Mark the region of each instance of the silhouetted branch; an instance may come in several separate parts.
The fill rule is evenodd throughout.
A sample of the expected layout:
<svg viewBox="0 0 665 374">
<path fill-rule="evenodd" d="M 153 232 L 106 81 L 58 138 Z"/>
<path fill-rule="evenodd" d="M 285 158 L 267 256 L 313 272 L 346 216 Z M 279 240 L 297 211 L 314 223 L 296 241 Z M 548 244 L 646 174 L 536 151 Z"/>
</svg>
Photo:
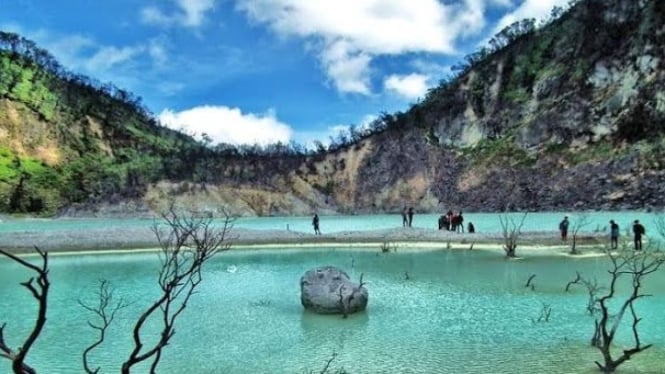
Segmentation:
<svg viewBox="0 0 665 374">
<path fill-rule="evenodd" d="M 536 276 L 536 274 L 532 274 L 528 279 L 525 285 L 526 288 L 530 287 L 532 291 L 533 290 L 535 289 L 535 285 L 532 282 L 533 280 Z"/>
<path fill-rule="evenodd" d="M 27 281 L 21 283 L 31 294 L 38 302 L 38 306 L 37 317 L 34 328 L 19 349 L 13 350 L 5 343 L 4 335 L 5 323 L 0 328 L 0 356 L 8 359 L 12 361 L 12 369 L 15 374 L 36 374 L 35 370 L 25 363 L 27 355 L 30 349 L 39 336 L 46 322 L 47 302 L 49 289 L 50 285 L 48 277 L 48 253 L 35 246 L 35 250 L 41 259 L 41 266 L 37 266 L 5 250 L 0 249 L 0 254 L 5 256 L 24 267 L 36 273 L 36 277 L 32 277 Z"/>
<path fill-rule="evenodd" d="M 99 322 L 95 323 L 88 321 L 88 325 L 93 329 L 98 331 L 99 335 L 97 340 L 85 349 L 82 355 L 84 370 L 89 374 L 95 374 L 99 372 L 99 367 L 92 369 L 89 364 L 88 356 L 90 352 L 102 344 L 105 338 L 106 331 L 114 319 L 116 314 L 119 310 L 128 306 L 121 297 L 117 302 L 114 301 L 113 290 L 107 280 L 100 280 L 100 288 L 98 292 L 98 304 L 94 306 L 89 305 L 80 300 L 78 302 L 83 308 L 98 316 Z"/>
<path fill-rule="evenodd" d="M 122 365 L 122 374 L 128 374 L 133 366 L 151 358 L 151 373 L 155 372 L 163 350 L 175 333 L 175 323 L 177 318 L 185 309 L 196 288 L 202 280 L 202 268 L 216 253 L 229 249 L 228 234 L 232 227 L 233 218 L 226 214 L 221 228 L 214 228 L 212 217 L 191 215 L 186 217 L 180 216 L 172 204 L 162 218 L 166 222 L 167 230 L 162 230 L 157 224 L 153 228 L 161 247 L 160 255 L 161 265 L 158 282 L 162 294 L 141 314 L 134 327 L 133 334 L 134 347 L 128 359 Z M 149 318 L 157 318 L 161 320 L 161 330 L 159 340 L 150 347 L 145 347 L 142 337 L 144 327 Z"/>
<path fill-rule="evenodd" d="M 583 278 L 579 272 L 576 272 L 576 278 L 572 281 L 568 282 L 564 291 L 568 292 L 571 286 L 577 284 L 584 286 L 588 293 L 587 310 L 591 316 L 598 311 L 597 301 L 597 294 L 605 288 L 599 286 L 597 281 L 595 278 L 592 280 Z"/>
<path fill-rule="evenodd" d="M 542 303 L 542 308 L 541 306 L 540 314 L 536 320 L 532 318 L 532 322 L 535 323 L 545 322 L 549 322 L 552 310 L 550 304 Z"/>
<path fill-rule="evenodd" d="M 576 247 L 578 235 L 581 229 L 589 224 L 589 218 L 587 214 L 581 214 L 573 223 L 571 234 L 572 239 L 571 244 L 571 249 L 570 254 L 577 254 L 578 252 Z"/>
<path fill-rule="evenodd" d="M 343 314 L 343 318 L 347 318 L 349 310 L 351 303 L 355 297 L 356 293 L 360 291 L 360 289 L 366 284 L 363 280 L 364 273 L 361 273 L 358 286 L 353 288 L 349 296 L 345 298 L 344 297 L 343 293 L 346 288 L 342 285 L 339 289 L 338 293 L 340 306 Z"/>
<path fill-rule="evenodd" d="M 620 365 L 636 354 L 650 348 L 652 344 L 642 345 L 638 330 L 638 325 L 641 320 L 637 315 L 634 308 L 635 302 L 641 298 L 650 296 L 641 292 L 643 278 L 658 270 L 665 261 L 665 256 L 660 252 L 645 253 L 629 251 L 623 251 L 616 254 L 609 250 L 605 250 L 611 262 L 611 267 L 608 271 L 611 277 L 607 293 L 599 298 L 594 298 L 594 307 L 601 316 L 594 321 L 595 329 L 592 344 L 599 349 L 603 357 L 603 362 L 595 361 L 596 365 L 604 372 L 613 372 Z M 630 348 L 624 349 L 616 359 L 611 349 L 617 331 L 627 310 L 630 312 L 634 345 Z M 614 316 L 610 316 L 610 304 L 618 305 L 611 300 L 616 296 L 617 282 L 622 275 L 630 278 L 632 288 L 628 297 L 619 304 L 619 310 Z M 593 283 L 585 280 L 577 274 L 579 279 L 589 288 Z"/>
</svg>

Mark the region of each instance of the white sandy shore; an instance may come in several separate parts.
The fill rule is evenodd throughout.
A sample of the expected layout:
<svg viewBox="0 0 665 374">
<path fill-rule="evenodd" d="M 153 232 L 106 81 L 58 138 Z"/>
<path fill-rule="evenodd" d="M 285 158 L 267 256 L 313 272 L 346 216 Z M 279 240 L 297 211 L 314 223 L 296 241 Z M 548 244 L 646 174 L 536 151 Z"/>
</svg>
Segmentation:
<svg viewBox="0 0 665 374">
<path fill-rule="evenodd" d="M 316 236 L 309 233 L 281 230 L 254 230 L 234 228 L 228 236 L 233 248 L 262 247 L 305 247 L 338 246 L 379 249 L 383 246 L 417 249 L 430 248 L 477 249 L 502 251 L 504 239 L 500 233 L 456 233 L 429 229 L 411 228 L 400 228 L 385 230 L 357 231 L 346 231 Z M 10 232 L 2 234 L 0 247 L 17 253 L 31 252 L 36 247 L 53 252 L 89 252 L 148 249 L 158 248 L 158 243 L 154 234 L 149 227 L 107 227 L 98 229 Z M 525 232 L 520 235 L 518 246 L 519 250 L 532 252 L 567 253 L 570 249 L 570 244 L 562 243 L 557 237 L 557 232 Z M 590 234 L 578 235 L 578 244 L 586 247 L 604 245 L 605 239 L 602 234 Z"/>
</svg>

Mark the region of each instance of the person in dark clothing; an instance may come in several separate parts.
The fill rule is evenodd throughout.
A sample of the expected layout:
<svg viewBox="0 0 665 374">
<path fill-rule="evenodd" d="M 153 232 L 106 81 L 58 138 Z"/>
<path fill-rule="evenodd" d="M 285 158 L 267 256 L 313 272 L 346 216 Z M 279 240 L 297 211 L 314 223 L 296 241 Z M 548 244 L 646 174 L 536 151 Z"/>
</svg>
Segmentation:
<svg viewBox="0 0 665 374">
<path fill-rule="evenodd" d="M 470 233 L 475 233 L 475 228 L 472 222 L 470 222 L 468 223 L 467 232 Z"/>
<path fill-rule="evenodd" d="M 567 236 L 569 224 L 568 216 L 565 216 L 563 220 L 560 222 L 559 227 L 560 232 L 562 241 L 566 241 L 567 240 Z"/>
<path fill-rule="evenodd" d="M 403 225 L 403 227 L 407 227 L 408 226 L 407 209 L 408 208 L 404 207 L 401 213 L 402 217 Z"/>
<path fill-rule="evenodd" d="M 318 214 L 314 214 L 312 221 L 312 223 L 315 233 L 315 235 L 321 235 L 320 229 L 319 226 L 319 218 Z"/>
<path fill-rule="evenodd" d="M 634 248 L 637 252 L 642 250 L 642 237 L 645 233 L 645 229 L 643 225 L 640 224 L 639 220 L 635 220 L 633 225 L 634 243 Z"/>
<path fill-rule="evenodd" d="M 408 216 L 408 227 L 412 227 L 412 223 L 413 219 L 414 211 L 413 207 L 409 207 L 407 214 Z"/>
<path fill-rule="evenodd" d="M 610 220 L 610 233 L 611 249 L 617 249 L 618 247 L 618 239 L 620 230 L 619 226 L 614 220 Z"/>
<path fill-rule="evenodd" d="M 457 215 L 455 221 L 456 226 L 456 231 L 463 233 L 464 231 L 464 226 L 463 224 L 464 220 L 463 215 L 461 210 Z"/>
</svg>

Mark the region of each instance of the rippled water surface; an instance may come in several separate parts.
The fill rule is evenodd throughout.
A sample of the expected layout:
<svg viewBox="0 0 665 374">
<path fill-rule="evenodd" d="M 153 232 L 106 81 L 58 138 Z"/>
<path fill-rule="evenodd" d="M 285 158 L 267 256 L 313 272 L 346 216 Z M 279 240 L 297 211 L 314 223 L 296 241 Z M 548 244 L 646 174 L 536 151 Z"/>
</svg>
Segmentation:
<svg viewBox="0 0 665 374">
<path fill-rule="evenodd" d="M 333 353 L 338 354 L 330 367 L 354 373 L 593 373 L 599 353 L 588 345 L 594 322 L 585 312 L 587 292 L 579 287 L 566 294 L 564 286 L 579 271 L 604 283 L 607 279 L 607 260 L 603 258 L 569 258 L 561 256 L 537 256 L 508 261 L 496 253 L 438 248 L 422 251 L 399 249 L 392 253 L 379 253 L 379 249 L 354 250 L 330 247 L 295 251 L 287 249 L 233 250 L 218 255 L 205 270 L 203 285 L 176 326 L 176 334 L 165 352 L 158 373 L 300 373 L 320 370 Z M 131 326 L 138 313 L 157 292 L 155 282 L 158 260 L 154 253 L 51 257 L 52 290 L 47 326 L 28 359 L 42 373 L 81 373 L 81 351 L 94 340 L 94 333 L 85 325 L 89 315 L 78 304 L 77 299 L 92 301 L 100 279 L 110 279 L 117 293 L 132 304 L 121 312 L 111 328 L 106 343 L 92 355 L 92 361 L 107 373 L 117 372 L 131 345 Z M 343 319 L 338 316 L 320 316 L 304 311 L 300 303 L 299 279 L 306 270 L 321 265 L 340 265 L 356 281 L 363 273 L 370 296 L 368 311 Z M 655 296 L 640 300 L 638 313 L 645 319 L 641 322 L 642 340 L 655 346 L 636 357 L 619 372 L 665 372 L 665 276 L 662 272 L 649 276 L 645 291 Z M 5 332 L 9 345 L 17 345 L 32 327 L 35 305 L 28 292 L 17 284 L 27 278 L 27 273 L 5 259 L 0 260 L 0 320 L 8 322 Z M 549 322 L 536 322 L 546 305 L 552 308 Z M 622 330 L 618 344 L 629 343 L 629 331 Z M 535 274 L 533 290 L 523 287 L 531 274 Z M 8 364 L 0 361 L 0 372 L 7 372 Z"/>
</svg>

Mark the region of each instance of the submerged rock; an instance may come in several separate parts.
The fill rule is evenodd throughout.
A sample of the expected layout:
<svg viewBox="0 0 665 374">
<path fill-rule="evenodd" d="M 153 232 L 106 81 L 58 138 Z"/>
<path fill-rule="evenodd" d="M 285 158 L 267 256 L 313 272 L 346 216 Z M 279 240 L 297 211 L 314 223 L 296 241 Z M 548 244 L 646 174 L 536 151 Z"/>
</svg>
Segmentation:
<svg viewBox="0 0 665 374">
<path fill-rule="evenodd" d="M 349 314 L 365 310 L 368 300 L 368 290 L 360 284 L 352 282 L 347 274 L 339 268 L 332 266 L 326 266 L 309 270 L 302 276 L 300 281 L 301 289 L 301 301 L 303 306 L 307 309 L 320 314 Z"/>
</svg>

